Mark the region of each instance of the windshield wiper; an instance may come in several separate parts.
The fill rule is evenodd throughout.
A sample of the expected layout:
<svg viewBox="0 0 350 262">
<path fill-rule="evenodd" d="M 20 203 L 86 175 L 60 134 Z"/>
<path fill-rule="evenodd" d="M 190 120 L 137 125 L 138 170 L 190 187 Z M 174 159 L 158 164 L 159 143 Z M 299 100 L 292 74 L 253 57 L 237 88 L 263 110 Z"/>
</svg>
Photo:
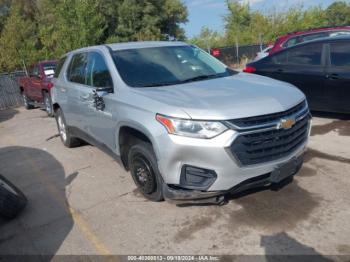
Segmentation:
<svg viewBox="0 0 350 262">
<path fill-rule="evenodd" d="M 191 78 L 186 79 L 181 81 L 181 83 L 186 83 L 196 81 L 204 80 L 209 79 L 216 78 L 221 76 L 221 74 L 213 74 L 211 75 L 201 75 Z"/>
<path fill-rule="evenodd" d="M 174 85 L 179 83 L 179 81 L 170 81 L 168 82 L 159 82 L 151 83 L 144 85 L 138 87 L 156 87 L 163 86 Z"/>
</svg>

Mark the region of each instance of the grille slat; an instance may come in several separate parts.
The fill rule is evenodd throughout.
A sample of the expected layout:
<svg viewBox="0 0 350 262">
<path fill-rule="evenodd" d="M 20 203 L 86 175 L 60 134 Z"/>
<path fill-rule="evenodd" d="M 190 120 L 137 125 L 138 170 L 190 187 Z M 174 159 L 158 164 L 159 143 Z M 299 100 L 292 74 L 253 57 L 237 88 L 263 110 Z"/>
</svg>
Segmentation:
<svg viewBox="0 0 350 262">
<path fill-rule="evenodd" d="M 246 118 L 230 120 L 227 122 L 229 122 L 236 126 L 241 128 L 245 128 L 257 125 L 268 124 L 266 123 L 277 121 L 282 118 L 301 112 L 306 108 L 306 102 L 305 100 L 296 106 L 286 111 L 281 112 L 272 114 Z"/>
<path fill-rule="evenodd" d="M 250 165 L 273 161 L 286 156 L 303 144 L 307 141 L 308 131 L 309 117 L 305 117 L 300 120 L 290 129 L 284 129 L 260 130 L 258 129 L 252 133 L 244 133 L 243 130 L 231 145 L 231 151 L 236 158 L 240 161 L 242 165 Z M 281 119 L 290 116 L 303 114 L 309 110 L 306 107 L 306 102 L 304 102 L 284 112 L 265 116 L 254 117 L 254 121 L 250 121 L 253 118 L 233 120 L 235 123 L 249 123 L 253 126 L 257 125 L 256 119 L 260 119 L 258 124 L 269 124 L 264 120 L 268 119 L 273 122 L 279 121 Z M 251 126 L 245 125 L 245 128 Z M 275 118 L 277 114 L 279 118 Z"/>
</svg>

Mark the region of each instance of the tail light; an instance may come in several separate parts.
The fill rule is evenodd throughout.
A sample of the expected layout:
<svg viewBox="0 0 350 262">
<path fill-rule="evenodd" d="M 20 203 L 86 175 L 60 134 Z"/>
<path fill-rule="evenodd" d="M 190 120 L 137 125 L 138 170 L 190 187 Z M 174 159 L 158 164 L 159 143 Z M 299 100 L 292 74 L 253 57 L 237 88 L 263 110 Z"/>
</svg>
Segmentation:
<svg viewBox="0 0 350 262">
<path fill-rule="evenodd" d="M 49 90 L 54 86 L 52 82 L 49 82 L 47 85 L 47 87 Z"/>
<path fill-rule="evenodd" d="M 255 73 L 256 72 L 256 68 L 255 68 L 251 66 L 247 66 L 244 70 L 243 68 L 243 72 L 248 73 Z"/>
<path fill-rule="evenodd" d="M 211 56 L 218 57 L 222 54 L 221 53 L 219 49 L 212 49 L 211 54 L 213 55 Z"/>
</svg>

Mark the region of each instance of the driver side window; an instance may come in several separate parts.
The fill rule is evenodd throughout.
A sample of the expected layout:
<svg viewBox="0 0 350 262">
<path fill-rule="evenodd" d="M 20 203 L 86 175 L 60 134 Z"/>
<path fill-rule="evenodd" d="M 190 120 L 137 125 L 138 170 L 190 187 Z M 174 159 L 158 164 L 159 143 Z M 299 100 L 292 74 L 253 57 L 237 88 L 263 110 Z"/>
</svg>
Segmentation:
<svg viewBox="0 0 350 262">
<path fill-rule="evenodd" d="M 87 85 L 94 87 L 113 87 L 113 84 L 111 76 L 108 68 L 102 55 L 96 52 L 91 52 L 88 56 L 87 80 Z"/>
</svg>

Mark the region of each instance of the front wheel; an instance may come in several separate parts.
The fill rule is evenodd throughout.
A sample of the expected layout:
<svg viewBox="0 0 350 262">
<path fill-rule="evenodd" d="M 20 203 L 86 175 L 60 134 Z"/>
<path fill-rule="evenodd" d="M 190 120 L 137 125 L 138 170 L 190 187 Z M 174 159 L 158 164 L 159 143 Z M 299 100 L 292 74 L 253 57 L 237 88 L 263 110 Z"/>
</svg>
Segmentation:
<svg viewBox="0 0 350 262">
<path fill-rule="evenodd" d="M 152 201 L 158 202 L 163 200 L 163 193 L 162 189 L 163 181 L 157 166 L 157 161 L 151 144 L 146 142 L 141 141 L 131 147 L 129 151 L 128 157 L 128 161 L 131 174 L 135 183 L 142 194 L 146 198 Z"/>
</svg>

